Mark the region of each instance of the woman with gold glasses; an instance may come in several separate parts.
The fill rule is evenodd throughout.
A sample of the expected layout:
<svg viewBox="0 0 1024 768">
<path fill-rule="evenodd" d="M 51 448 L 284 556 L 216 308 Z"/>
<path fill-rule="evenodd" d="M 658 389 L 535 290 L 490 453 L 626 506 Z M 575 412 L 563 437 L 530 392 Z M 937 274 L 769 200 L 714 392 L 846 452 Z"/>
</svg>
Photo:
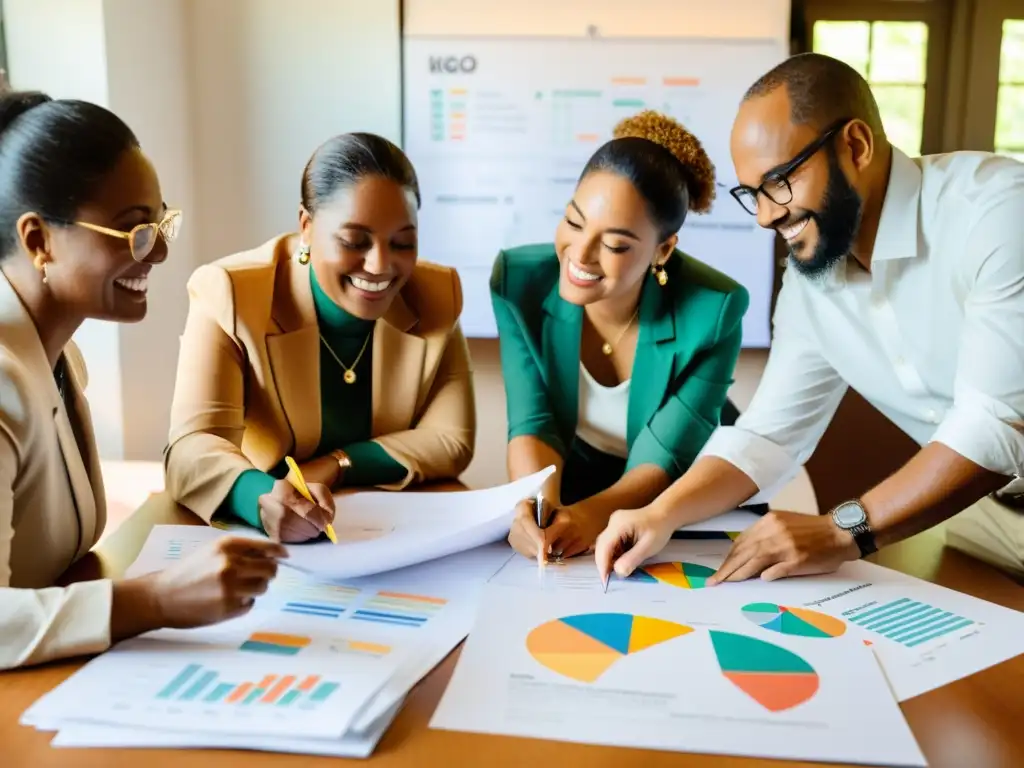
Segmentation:
<svg viewBox="0 0 1024 768">
<path fill-rule="evenodd" d="M 168 491 L 180 503 L 208 521 L 216 514 L 242 520 L 280 541 L 297 542 L 318 537 L 334 519 L 333 491 L 346 485 L 398 490 L 418 481 L 458 477 L 473 457 L 475 414 L 467 346 L 458 323 L 463 298 L 456 271 L 417 261 L 417 215 L 420 199 L 415 170 L 398 147 L 376 135 L 357 133 L 335 136 L 316 150 L 303 172 L 298 232 L 278 236 L 258 247 L 199 268 L 189 282 L 191 306 L 181 345 L 166 464 Z M 305 499 L 294 487 L 302 485 L 288 461 L 294 462 L 313 499 Z"/>
<path fill-rule="evenodd" d="M 0 670 L 105 649 L 113 642 L 159 627 L 183 627 L 211 623 L 245 612 L 274 575 L 283 550 L 273 543 L 230 537 L 164 571 L 126 581 L 97 580 L 56 587 L 62 573 L 96 543 L 105 525 L 104 491 L 87 401 L 85 364 L 70 338 L 86 318 L 138 323 L 146 314 L 148 277 L 154 265 L 163 262 L 180 223 L 180 212 L 165 209 L 157 176 L 130 129 L 110 111 L 84 101 L 52 100 L 40 93 L 8 93 L 0 96 Z"/>
</svg>

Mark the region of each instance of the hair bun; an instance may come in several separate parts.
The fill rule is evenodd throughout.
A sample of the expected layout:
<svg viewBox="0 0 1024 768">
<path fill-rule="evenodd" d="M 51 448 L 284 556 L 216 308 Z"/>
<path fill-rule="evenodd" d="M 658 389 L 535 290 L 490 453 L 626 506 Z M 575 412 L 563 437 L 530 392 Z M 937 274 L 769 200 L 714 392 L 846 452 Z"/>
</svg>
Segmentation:
<svg viewBox="0 0 1024 768">
<path fill-rule="evenodd" d="M 668 116 L 653 110 L 644 110 L 636 115 L 622 120 L 614 127 L 613 138 L 641 138 L 654 142 L 670 152 L 683 165 L 686 175 L 690 211 L 704 213 L 710 209 L 715 196 L 715 168 L 699 140 L 680 123 Z"/>
<path fill-rule="evenodd" d="M 0 133 L 4 132 L 17 118 L 34 108 L 53 100 L 43 92 L 33 91 L 10 91 L 0 94 Z"/>
</svg>

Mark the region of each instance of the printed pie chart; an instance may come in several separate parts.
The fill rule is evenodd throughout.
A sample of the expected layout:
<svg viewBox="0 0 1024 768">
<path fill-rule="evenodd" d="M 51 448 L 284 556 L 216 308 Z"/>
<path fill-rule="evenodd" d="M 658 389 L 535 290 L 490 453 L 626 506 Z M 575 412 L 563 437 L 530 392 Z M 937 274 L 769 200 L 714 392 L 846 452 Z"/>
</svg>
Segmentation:
<svg viewBox="0 0 1024 768">
<path fill-rule="evenodd" d="M 683 589 L 704 589 L 707 578 L 714 574 L 715 569 L 699 564 L 687 562 L 663 562 L 641 566 L 628 577 L 629 580 L 652 583 L 660 583 Z"/>
<path fill-rule="evenodd" d="M 694 632 L 690 627 L 655 618 L 622 613 L 595 613 L 570 616 L 550 621 L 533 629 L 526 638 L 527 650 L 540 664 L 561 675 L 580 682 L 593 683 L 620 659 L 664 642 Z"/>
<path fill-rule="evenodd" d="M 819 638 L 832 638 L 842 636 L 847 628 L 844 622 L 831 616 L 815 611 L 803 608 L 783 606 L 771 603 L 750 603 L 742 608 L 743 616 L 764 629 L 786 635 Z"/>
<path fill-rule="evenodd" d="M 553 672 L 581 683 L 593 683 L 622 658 L 654 646 L 695 632 L 694 628 L 661 619 L 622 613 L 595 613 L 575 615 L 549 621 L 531 630 L 526 639 L 527 650 L 536 661 Z M 812 698 L 819 688 L 819 677 L 811 665 L 795 653 L 763 640 L 730 632 L 711 630 L 702 642 L 709 636 L 723 677 L 768 711 L 779 712 L 799 705 Z M 679 650 L 684 655 L 686 643 Z"/>
<path fill-rule="evenodd" d="M 819 688 L 819 678 L 816 672 L 803 658 L 788 650 L 759 639 L 728 632 L 711 630 L 710 635 L 721 671 L 724 677 L 766 709 L 773 712 L 785 711 L 812 698 Z"/>
</svg>

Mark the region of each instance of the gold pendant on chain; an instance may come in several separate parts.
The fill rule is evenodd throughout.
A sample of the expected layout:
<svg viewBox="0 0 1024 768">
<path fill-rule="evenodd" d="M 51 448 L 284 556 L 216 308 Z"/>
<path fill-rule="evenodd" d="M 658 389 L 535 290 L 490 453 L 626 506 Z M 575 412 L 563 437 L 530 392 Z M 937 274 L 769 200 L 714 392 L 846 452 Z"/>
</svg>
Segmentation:
<svg viewBox="0 0 1024 768">
<path fill-rule="evenodd" d="M 609 356 L 613 353 L 613 348 L 611 344 L 607 342 L 605 342 L 602 347 L 602 352 L 605 356 Z"/>
<path fill-rule="evenodd" d="M 350 385 L 356 382 L 357 377 L 354 371 L 349 369 L 344 372 L 343 377 L 344 382 Z"/>
</svg>

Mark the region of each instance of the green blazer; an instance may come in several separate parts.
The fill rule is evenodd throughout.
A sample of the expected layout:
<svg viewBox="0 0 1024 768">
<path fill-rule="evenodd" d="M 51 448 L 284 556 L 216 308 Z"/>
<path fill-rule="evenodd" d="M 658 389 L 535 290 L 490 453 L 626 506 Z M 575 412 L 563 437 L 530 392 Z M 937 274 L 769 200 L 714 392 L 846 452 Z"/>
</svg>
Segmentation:
<svg viewBox="0 0 1024 768">
<path fill-rule="evenodd" d="M 627 414 L 628 456 L 625 471 L 646 464 L 655 464 L 675 480 L 689 468 L 720 420 L 742 341 L 742 319 L 750 302 L 747 291 L 733 280 L 677 250 L 666 265 L 669 281 L 664 287 L 648 275 L 640 297 L 639 328 Z M 552 243 L 518 247 L 499 253 L 492 270 L 491 293 L 500 341 L 501 361 L 507 396 L 508 439 L 523 435 L 537 436 L 566 458 L 576 434 L 583 308 L 563 300 L 559 294 L 560 265 Z"/>
</svg>

